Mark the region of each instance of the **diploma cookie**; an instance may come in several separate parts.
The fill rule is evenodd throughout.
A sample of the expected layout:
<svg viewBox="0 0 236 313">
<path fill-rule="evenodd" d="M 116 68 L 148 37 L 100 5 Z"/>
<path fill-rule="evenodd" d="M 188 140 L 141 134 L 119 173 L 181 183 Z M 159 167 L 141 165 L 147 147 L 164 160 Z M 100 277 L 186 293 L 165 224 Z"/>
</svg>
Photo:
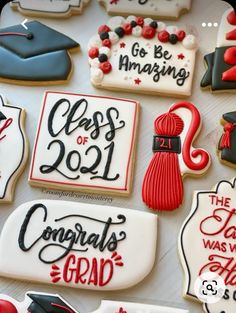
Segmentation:
<svg viewBox="0 0 236 313">
<path fill-rule="evenodd" d="M 124 196 L 130 194 L 132 185 L 136 140 L 136 135 L 139 111 L 139 105 L 136 101 L 107 97 L 57 92 L 46 92 L 44 98 L 33 153 L 29 178 L 30 185 L 39 186 L 49 186 L 53 188 L 76 190 L 86 190 L 107 193 L 117 193 Z"/>
<path fill-rule="evenodd" d="M 235 288 L 236 283 L 235 276 L 236 259 L 235 256 L 235 247 L 236 199 L 236 186 L 235 188 L 236 178 L 231 181 L 224 180 L 218 183 L 216 187 L 211 191 L 196 191 L 193 199 L 192 210 L 182 226 L 179 239 L 179 248 L 181 260 L 185 275 L 184 292 L 184 296 L 193 299 L 197 299 L 195 292 L 194 285 L 197 278 L 204 273 L 211 272 L 217 274 L 223 278 L 226 288 L 223 297 L 216 303 L 204 303 L 204 311 L 208 313 L 230 313 L 234 312 L 236 307 L 235 300 L 236 293 Z"/>
<path fill-rule="evenodd" d="M 153 149 L 154 155 L 144 177 L 142 188 L 142 197 L 145 204 L 151 209 L 158 210 L 172 211 L 179 207 L 182 203 L 184 191 L 183 184 L 183 178 L 188 175 L 195 176 L 204 174 L 210 166 L 210 156 L 205 150 L 192 147 L 193 143 L 199 132 L 201 127 L 201 117 L 199 111 L 192 103 L 186 102 L 179 102 L 172 105 L 167 113 L 161 115 L 154 121 L 155 134 L 153 141 Z"/>
<path fill-rule="evenodd" d="M 0 203 L 11 202 L 13 198 L 15 187 L 16 182 L 23 170 L 26 164 L 28 156 L 28 144 L 24 130 L 25 110 L 17 107 L 10 106 L 4 98 L 0 94 Z"/>
<path fill-rule="evenodd" d="M 98 205 L 84 204 L 76 202 L 45 200 L 38 200 L 23 204 L 12 213 L 3 227 L 0 239 L 0 275 L 6 277 L 78 288 L 100 290 L 111 290 L 124 289 L 132 286 L 143 280 L 150 273 L 155 261 L 157 234 L 157 217 L 153 214 L 127 209 Z M 11 237 L 11 245 L 8 244 Z"/>
<path fill-rule="evenodd" d="M 201 83 L 201 87 L 205 89 L 209 89 L 213 92 L 235 92 L 236 88 L 236 58 L 235 60 L 236 52 L 236 4 L 234 0 L 224 0 L 232 5 L 233 9 L 229 9 L 224 13 L 219 27 L 217 40 L 217 44 L 215 52 L 209 54 L 204 57 L 205 63 L 207 68 L 206 72 L 203 77 Z"/>
<path fill-rule="evenodd" d="M 83 9 L 85 5 L 87 5 L 90 0 L 13 0 L 11 3 L 11 7 L 15 10 L 17 10 L 26 15 L 32 16 L 55 17 L 69 17 L 76 14 L 81 14 Z"/>
<path fill-rule="evenodd" d="M 25 294 L 25 298 L 23 302 L 19 302 L 9 296 L 0 293 L 0 312 L 3 313 L 79 313 L 60 296 L 56 294 L 52 294 L 30 291 Z"/>
<path fill-rule="evenodd" d="M 228 112 L 230 113 L 225 113 L 222 118 L 221 123 L 223 127 L 223 133 L 219 141 L 218 148 L 218 153 L 220 161 L 225 164 L 229 166 L 236 167 L 236 112 Z"/>
<path fill-rule="evenodd" d="M 154 18 L 167 19 L 177 19 L 180 15 L 189 11 L 191 6 L 191 0 L 168 0 L 170 1 L 162 0 L 105 0 L 98 0 L 98 2 L 105 6 L 108 13 L 111 14 L 118 14 L 125 15 L 134 14 L 146 16 L 150 16 Z"/>
<path fill-rule="evenodd" d="M 20 303 L 8 296 L 4 295 L 0 295 L 0 312 L 9 313 L 28 313 L 26 312 L 35 313 L 79 313 L 75 309 L 70 306 L 65 300 L 58 295 L 42 293 L 31 291 L 33 292 L 27 292 L 24 301 Z M 102 300 L 100 306 L 97 310 L 91 313 L 117 313 L 115 312 L 124 313 L 126 312 L 131 313 L 141 312 L 160 313 L 189 313 L 189 311 L 187 310 L 173 308 L 160 306 L 137 303 L 118 301 Z"/>
<path fill-rule="evenodd" d="M 34 85 L 57 84 L 65 82 L 69 79 L 72 71 L 72 64 L 69 52 L 79 49 L 79 44 L 65 35 L 39 22 L 35 21 L 25 23 L 27 30 L 21 24 L 5 28 L 0 29 L 0 81 L 16 84 Z"/>
<path fill-rule="evenodd" d="M 129 16 L 127 19 L 117 16 L 110 19 L 107 24 L 99 27 L 98 34 L 90 39 L 88 47 L 88 54 L 91 71 L 91 81 L 94 86 L 100 88 L 129 91 L 137 93 L 158 94 L 169 96 L 177 95 L 180 96 L 190 96 L 191 92 L 195 63 L 195 58 L 198 47 L 198 43 L 195 36 L 175 27 L 167 27 L 164 23 L 155 21 L 149 18 L 144 19 L 141 17 Z"/>
</svg>

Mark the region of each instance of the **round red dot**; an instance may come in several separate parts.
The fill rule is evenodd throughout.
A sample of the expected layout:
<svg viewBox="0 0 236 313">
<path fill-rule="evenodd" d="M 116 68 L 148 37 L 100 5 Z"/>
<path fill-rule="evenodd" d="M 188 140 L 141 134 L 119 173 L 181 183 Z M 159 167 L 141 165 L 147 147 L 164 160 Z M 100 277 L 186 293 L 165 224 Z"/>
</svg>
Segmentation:
<svg viewBox="0 0 236 313">
<path fill-rule="evenodd" d="M 182 40 L 186 37 L 186 33 L 184 31 L 180 30 L 181 31 L 177 31 L 176 35 L 177 35 L 179 41 L 184 41 Z"/>
<path fill-rule="evenodd" d="M 141 17 L 137 17 L 136 20 L 137 25 L 143 27 L 144 23 L 144 19 Z"/>
<path fill-rule="evenodd" d="M 110 73 L 112 69 L 112 64 L 111 66 L 110 62 L 106 61 L 107 62 L 104 62 L 100 64 L 100 68 L 104 74 L 106 74 Z"/>
<path fill-rule="evenodd" d="M 104 24 L 105 25 L 101 25 L 98 29 L 98 33 L 100 34 L 101 33 L 106 33 L 111 31 L 111 30 L 108 26 Z"/>
<path fill-rule="evenodd" d="M 15 307 L 11 302 L 4 300 L 0 300 L 0 313 L 18 313 L 17 309 Z"/>
<path fill-rule="evenodd" d="M 126 35 L 130 35 L 132 32 L 132 27 L 130 23 L 127 23 L 123 25 L 123 29 L 124 29 Z"/>
<path fill-rule="evenodd" d="M 89 54 L 88 52 L 90 58 L 93 59 L 99 56 L 99 49 L 95 47 L 94 47 L 89 50 Z"/>
<path fill-rule="evenodd" d="M 229 23 L 229 24 L 234 25 L 236 25 L 236 15 L 234 11 L 232 11 L 228 14 L 227 19 Z"/>
<path fill-rule="evenodd" d="M 106 47 L 110 48 L 111 46 L 111 41 L 108 39 L 104 39 L 106 40 L 103 40 L 102 44 L 105 48 Z"/>
<path fill-rule="evenodd" d="M 144 26 L 142 32 L 142 36 L 147 39 L 151 39 L 154 38 L 156 31 L 153 27 L 149 26 Z"/>
<path fill-rule="evenodd" d="M 158 33 L 158 38 L 161 42 L 165 43 L 169 41 L 169 37 L 170 37 L 169 33 L 166 31 L 162 31 Z"/>
</svg>

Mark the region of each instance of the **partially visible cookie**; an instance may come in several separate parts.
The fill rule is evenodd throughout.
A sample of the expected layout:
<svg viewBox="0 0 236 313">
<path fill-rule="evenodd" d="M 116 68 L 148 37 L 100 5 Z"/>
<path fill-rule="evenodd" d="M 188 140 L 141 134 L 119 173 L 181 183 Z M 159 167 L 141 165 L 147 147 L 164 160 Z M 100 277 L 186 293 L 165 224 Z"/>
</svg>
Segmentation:
<svg viewBox="0 0 236 313">
<path fill-rule="evenodd" d="M 168 0 L 170 1 L 162 0 L 104 0 L 97 0 L 103 5 L 104 5 L 106 9 L 109 14 L 120 14 L 124 16 L 130 14 L 146 16 L 163 19 L 178 19 L 180 15 L 189 11 L 191 7 L 191 0 Z"/>
<path fill-rule="evenodd" d="M 16 181 L 22 172 L 26 164 L 28 156 L 28 144 L 24 130 L 25 110 L 17 107 L 10 106 L 2 96 L 0 96 L 0 203 L 7 202 L 12 202 L 14 193 Z"/>
<path fill-rule="evenodd" d="M 37 16 L 61 18 L 66 18 L 77 14 L 81 14 L 84 7 L 91 0 L 68 0 L 64 1 L 52 0 L 12 0 L 11 5 L 12 9 L 20 11 L 22 14 L 32 16 Z"/>
<path fill-rule="evenodd" d="M 232 112 L 226 113 L 222 116 L 221 123 L 223 127 L 223 133 L 219 141 L 218 148 L 218 153 L 220 161 L 225 164 L 232 167 L 236 167 L 236 111 Z"/>
</svg>

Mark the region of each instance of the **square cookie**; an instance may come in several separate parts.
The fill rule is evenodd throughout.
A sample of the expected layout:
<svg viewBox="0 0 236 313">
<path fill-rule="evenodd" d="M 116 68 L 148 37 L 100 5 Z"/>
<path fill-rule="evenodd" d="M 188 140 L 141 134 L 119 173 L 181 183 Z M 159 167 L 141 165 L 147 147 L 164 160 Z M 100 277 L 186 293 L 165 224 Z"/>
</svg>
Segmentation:
<svg viewBox="0 0 236 313">
<path fill-rule="evenodd" d="M 139 111 L 139 105 L 136 101 L 106 97 L 57 92 L 46 92 L 44 98 L 33 153 L 29 178 L 30 185 L 39 186 L 47 186 L 52 188 L 72 190 L 83 190 L 110 193 L 118 193 L 122 195 L 128 195 L 131 191 L 132 175 L 134 162 L 136 135 Z"/>
</svg>

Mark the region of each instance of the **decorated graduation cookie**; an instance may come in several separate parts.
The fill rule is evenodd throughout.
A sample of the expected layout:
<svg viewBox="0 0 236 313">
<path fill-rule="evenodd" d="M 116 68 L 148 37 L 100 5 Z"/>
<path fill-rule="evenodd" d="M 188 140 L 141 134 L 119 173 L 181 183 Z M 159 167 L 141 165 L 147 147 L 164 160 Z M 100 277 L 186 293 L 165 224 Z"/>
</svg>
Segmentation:
<svg viewBox="0 0 236 313">
<path fill-rule="evenodd" d="M 204 273 L 211 272 L 217 274 L 223 278 L 226 288 L 222 298 L 216 303 L 204 303 L 204 311 L 208 313 L 230 313 L 234 312 L 236 307 L 235 301 L 236 289 L 235 270 L 236 264 L 235 253 L 236 245 L 235 247 L 236 199 L 236 186 L 235 188 L 236 178 L 231 181 L 222 181 L 211 191 L 199 191 L 195 192 L 193 200 L 192 209 L 183 226 L 179 238 L 179 247 L 181 259 L 185 275 L 184 295 L 193 299 L 197 298 L 195 292 L 194 286 L 197 278 Z"/>
<path fill-rule="evenodd" d="M 0 203 L 5 202 L 11 202 L 13 199 L 16 181 L 22 172 L 26 164 L 28 156 L 28 145 L 24 128 L 25 110 L 17 107 L 10 106 L 4 98 L 0 95 Z"/>
<path fill-rule="evenodd" d="M 86 190 L 110 193 L 118 193 L 121 195 L 128 195 L 131 191 L 132 176 L 135 153 L 136 132 L 139 112 L 139 105 L 136 101 L 88 95 L 82 95 L 57 92 L 46 92 L 44 97 L 42 109 L 34 147 L 29 180 L 32 185 L 41 186 L 50 186 L 56 188 L 75 190 Z"/>
<path fill-rule="evenodd" d="M 191 4 L 191 0 L 168 0 L 170 1 L 162 0 L 97 0 L 106 7 L 108 13 L 125 15 L 134 14 L 146 16 L 151 16 L 157 18 L 166 18 L 177 19 L 181 14 L 186 12 L 190 10 Z"/>
<path fill-rule="evenodd" d="M 6 295 L 0 294 L 0 312 L 5 313 L 79 313 L 60 296 L 56 294 L 50 294 L 31 291 L 26 293 L 25 298 L 23 302 L 19 302 L 12 298 Z"/>
<path fill-rule="evenodd" d="M 234 167 L 236 167 L 236 112 L 228 112 L 230 113 L 225 113 L 222 118 L 221 123 L 223 127 L 223 133 L 220 139 L 218 146 L 219 157 L 221 162 L 227 165 Z"/>
<path fill-rule="evenodd" d="M 18 10 L 24 14 L 29 15 L 38 16 L 61 17 L 70 17 L 71 15 L 78 14 L 82 13 L 84 7 L 90 0 L 13 0 L 11 3 L 11 7 L 16 10 Z"/>
<path fill-rule="evenodd" d="M 227 0 L 234 8 L 226 11 L 223 16 L 219 27 L 217 40 L 217 44 L 215 52 L 209 54 L 204 57 L 205 62 L 207 67 L 207 70 L 201 82 L 201 87 L 211 89 L 212 92 L 216 91 L 220 92 L 224 91 L 231 92 L 235 92 L 236 88 L 236 61 L 235 57 L 236 53 L 236 2 L 232 0 Z"/>
<path fill-rule="evenodd" d="M 76 202 L 45 200 L 38 200 L 23 204 L 12 213 L 3 228 L 0 239 L 0 275 L 13 278 L 78 288 L 102 290 L 113 290 L 127 288 L 136 284 L 145 278 L 152 269 L 155 259 L 157 235 L 157 217 L 153 214 L 132 210 L 101 205 L 84 204 Z M 8 244 L 11 237 L 11 245 Z"/>
<path fill-rule="evenodd" d="M 25 24 L 27 28 L 26 30 L 21 24 L 5 28 L 0 29 L 0 81 L 16 84 L 34 85 L 55 84 L 66 82 L 70 77 L 72 70 L 72 64 L 69 52 L 73 51 L 79 48 L 79 44 L 65 35 L 56 31 L 37 21 L 32 21 Z"/>
<path fill-rule="evenodd" d="M 210 156 L 204 149 L 195 149 L 192 145 L 201 128 L 201 117 L 199 112 L 193 104 L 188 102 L 180 102 L 172 105 L 167 113 L 161 115 L 154 121 L 155 134 L 153 141 L 153 149 L 154 155 L 144 177 L 142 188 L 142 197 L 147 206 L 155 210 L 162 210 L 171 211 L 177 208 L 182 204 L 184 191 L 183 184 L 183 178 L 188 175 L 194 176 L 203 175 L 207 170 L 210 165 Z"/>
<path fill-rule="evenodd" d="M 26 312 L 35 313 L 75 313 L 79 312 L 73 308 L 62 298 L 58 295 L 49 294 L 36 292 L 27 292 L 24 301 L 20 303 L 6 295 L 0 295 L 0 312 L 9 313 L 28 313 Z M 111 301 L 103 300 L 99 308 L 92 313 L 117 313 L 115 312 L 123 313 L 127 312 L 132 313 L 136 313 L 138 309 L 140 312 L 147 311 L 151 313 L 188 313 L 188 311 L 186 310 L 160 306 L 144 304 L 127 302 L 117 301 Z"/>
<path fill-rule="evenodd" d="M 184 30 L 179 29 L 175 26 L 167 26 L 161 22 L 157 22 L 149 18 L 144 19 L 140 17 L 129 16 L 127 19 L 118 16 L 110 19 L 106 25 L 102 25 L 98 30 L 98 34 L 91 38 L 89 42 L 89 49 L 88 53 L 91 70 L 91 82 L 95 87 L 152 94 L 160 94 L 168 96 L 178 95 L 181 96 L 190 96 L 195 64 L 195 57 L 197 49 L 197 40 L 194 35 L 186 34 Z"/>
</svg>

